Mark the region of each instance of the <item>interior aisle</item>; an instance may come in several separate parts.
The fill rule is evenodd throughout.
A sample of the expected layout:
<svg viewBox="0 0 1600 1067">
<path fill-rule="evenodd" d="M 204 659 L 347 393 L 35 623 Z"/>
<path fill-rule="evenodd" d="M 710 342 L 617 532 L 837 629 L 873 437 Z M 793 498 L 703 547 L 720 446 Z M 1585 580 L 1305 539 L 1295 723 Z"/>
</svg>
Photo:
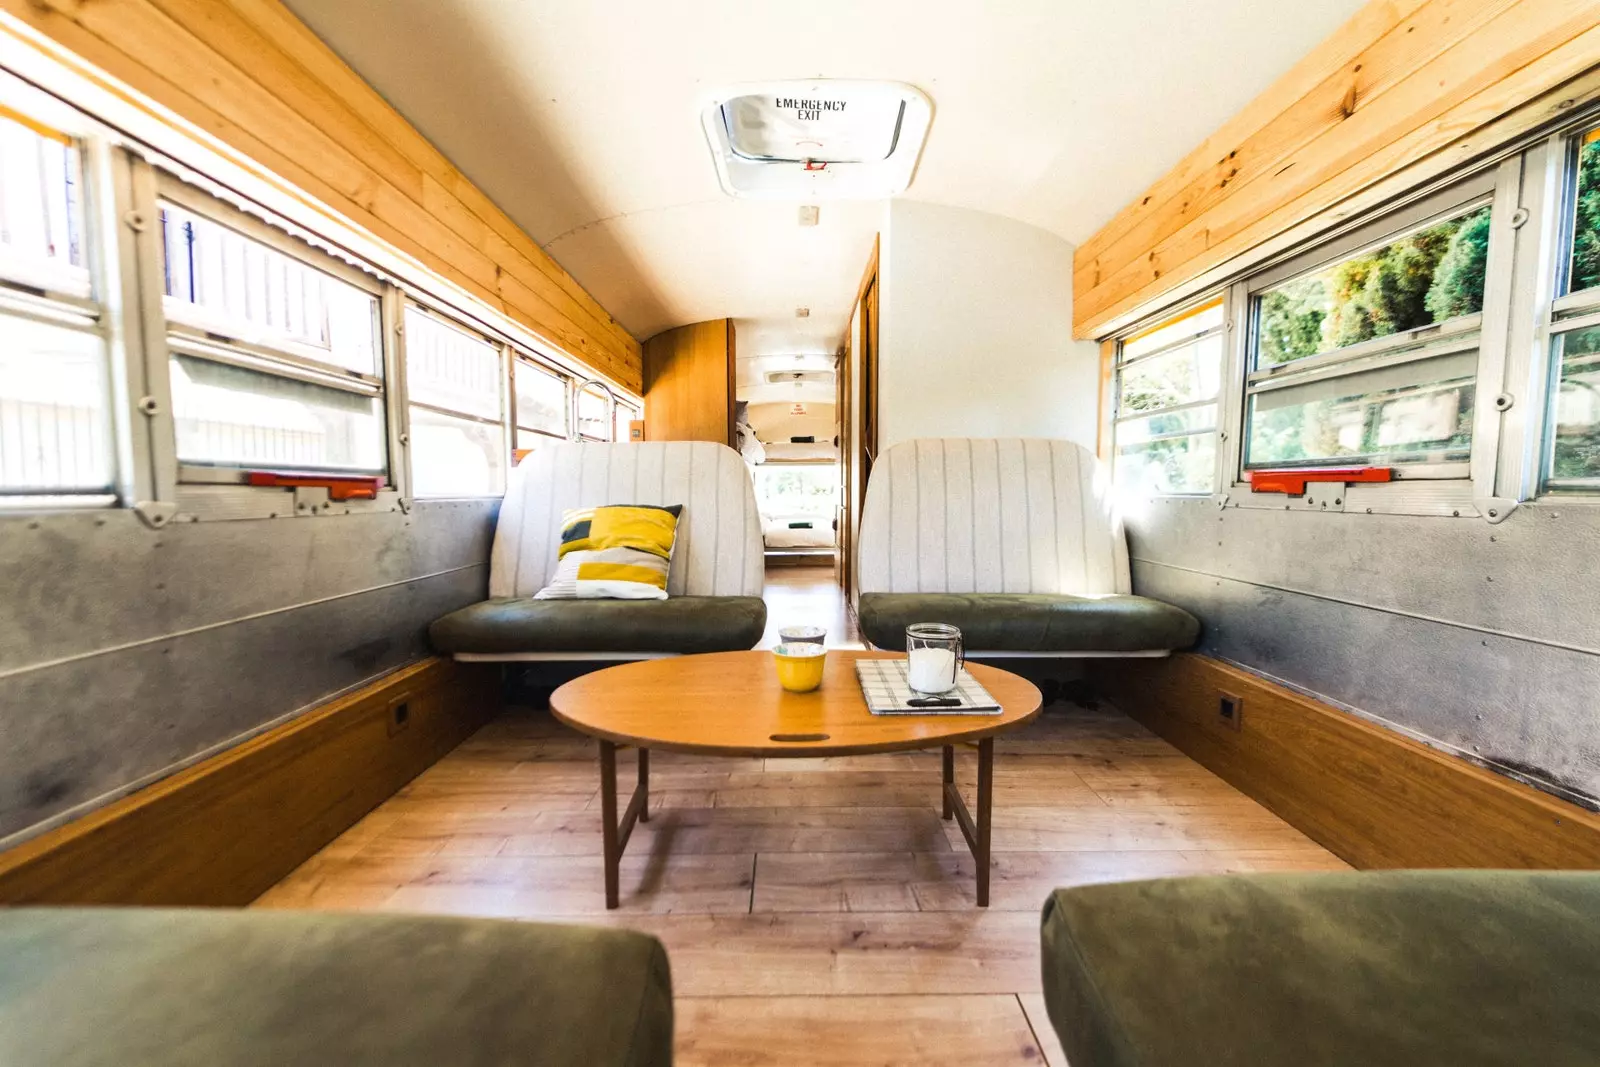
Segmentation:
<svg viewBox="0 0 1600 1067">
<path fill-rule="evenodd" d="M 1040 999 L 1038 911 L 1051 888 L 1062 885 L 1207 872 L 1343 868 L 1339 859 L 1114 709 L 1055 706 L 1028 727 L 997 739 L 992 906 L 974 907 L 973 863 L 956 825 L 940 819 L 938 752 L 814 760 L 724 759 L 656 753 L 651 762 L 651 821 L 639 824 L 622 862 L 622 907 L 608 914 L 603 906 L 596 743 L 559 725 L 542 709 L 511 708 L 258 900 L 261 907 L 425 912 L 622 925 L 653 932 L 669 949 L 676 997 L 679 1065 L 1039 1064 L 1065 1067 Z M 831 642 L 855 641 L 830 571 L 781 567 L 767 586 L 774 622 L 827 621 Z M 957 774 L 969 796 L 975 785 L 975 757 L 960 755 Z"/>
<path fill-rule="evenodd" d="M 767 626 L 759 647 L 768 649 L 779 643 L 778 630 L 785 626 L 812 624 L 827 628 L 827 647 L 859 649 L 864 647 L 854 616 L 846 604 L 832 566 L 799 566 L 785 565 L 767 567 L 764 594 L 768 607 Z"/>
</svg>

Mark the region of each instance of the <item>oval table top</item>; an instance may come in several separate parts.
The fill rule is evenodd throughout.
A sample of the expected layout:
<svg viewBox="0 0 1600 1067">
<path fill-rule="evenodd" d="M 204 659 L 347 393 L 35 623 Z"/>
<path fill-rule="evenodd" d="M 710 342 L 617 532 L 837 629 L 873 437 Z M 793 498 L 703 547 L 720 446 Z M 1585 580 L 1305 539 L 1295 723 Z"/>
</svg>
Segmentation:
<svg viewBox="0 0 1600 1067">
<path fill-rule="evenodd" d="M 652 749 L 733 756 L 820 757 L 929 748 L 992 736 L 1033 720 L 1041 709 L 1041 693 L 1031 682 L 1007 671 L 969 662 L 967 669 L 1003 707 L 1000 715 L 873 715 L 867 710 L 853 666 L 857 658 L 895 658 L 897 654 L 829 649 L 822 686 L 812 693 L 789 693 L 778 684 L 771 650 L 691 655 L 634 662 L 606 668 L 565 683 L 554 692 L 549 703 L 556 718 L 581 732 L 616 743 Z"/>
</svg>

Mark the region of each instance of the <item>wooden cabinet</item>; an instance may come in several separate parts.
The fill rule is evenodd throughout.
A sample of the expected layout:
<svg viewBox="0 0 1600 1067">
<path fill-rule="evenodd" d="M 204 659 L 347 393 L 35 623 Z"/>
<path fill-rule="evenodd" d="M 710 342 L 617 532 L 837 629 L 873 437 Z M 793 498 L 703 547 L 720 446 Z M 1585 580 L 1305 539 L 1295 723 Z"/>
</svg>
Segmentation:
<svg viewBox="0 0 1600 1067">
<path fill-rule="evenodd" d="M 643 346 L 643 367 L 646 440 L 704 440 L 733 445 L 734 403 L 736 380 L 735 327 L 732 319 L 718 319 L 674 328 L 650 338 Z"/>
</svg>

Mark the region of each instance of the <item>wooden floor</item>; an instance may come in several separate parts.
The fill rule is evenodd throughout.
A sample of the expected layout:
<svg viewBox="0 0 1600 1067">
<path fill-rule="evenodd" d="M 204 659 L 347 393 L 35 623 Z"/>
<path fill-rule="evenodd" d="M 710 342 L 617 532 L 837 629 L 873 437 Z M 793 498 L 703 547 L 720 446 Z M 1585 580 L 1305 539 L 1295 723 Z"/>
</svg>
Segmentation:
<svg viewBox="0 0 1600 1067">
<path fill-rule="evenodd" d="M 766 629 L 759 647 L 768 648 L 779 643 L 778 630 L 782 627 L 807 624 L 823 626 L 827 631 L 827 647 L 864 648 L 854 618 L 846 607 L 840 589 L 835 583 L 833 566 L 785 566 L 768 567 L 764 597 L 768 605 L 768 619 Z"/>
<path fill-rule="evenodd" d="M 617 924 L 653 932 L 669 949 L 677 998 L 678 1062 L 683 1065 L 1064 1064 L 1039 997 L 1039 907 L 1053 886 L 1202 872 L 1342 868 L 1336 858 L 1130 720 L 1114 712 L 1063 706 L 996 744 L 993 904 L 974 907 L 973 866 L 957 828 L 939 818 L 939 758 L 936 752 L 823 760 L 718 759 L 658 753 L 652 757 L 652 820 L 638 827 L 623 862 L 622 908 L 608 915 L 603 907 L 596 748 L 537 709 L 515 709 L 493 722 L 257 901 L 263 907 L 408 911 Z M 957 770 L 971 796 L 975 757 L 966 754 Z"/>
</svg>

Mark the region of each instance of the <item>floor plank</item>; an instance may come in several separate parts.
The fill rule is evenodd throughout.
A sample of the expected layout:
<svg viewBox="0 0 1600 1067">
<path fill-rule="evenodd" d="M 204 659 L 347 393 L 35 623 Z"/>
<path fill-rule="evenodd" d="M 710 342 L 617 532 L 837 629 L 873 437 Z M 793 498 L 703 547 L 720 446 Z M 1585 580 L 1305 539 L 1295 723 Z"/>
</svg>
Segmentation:
<svg viewBox="0 0 1600 1067">
<path fill-rule="evenodd" d="M 1040 990 L 1038 913 L 973 910 L 941 913 L 674 915 L 607 916 L 598 921 L 653 933 L 665 944 L 671 963 L 675 993 L 680 996 L 817 996 L 895 994 L 997 994 Z"/>
<path fill-rule="evenodd" d="M 682 998 L 678 1001 L 676 1061 L 682 1067 L 856 1067 L 860 1065 L 916 1064 L 920 1067 L 998 1067 L 1041 1064 L 1044 1055 L 1017 998 L 1003 995 L 888 996 Z M 774 1040 L 773 1034 L 803 1034 L 804 1041 Z"/>
<path fill-rule="evenodd" d="M 1069 1067 L 1065 1053 L 1049 1019 L 1043 995 L 1034 993 L 1018 994 L 1018 999 L 1048 1067 Z"/>
</svg>

